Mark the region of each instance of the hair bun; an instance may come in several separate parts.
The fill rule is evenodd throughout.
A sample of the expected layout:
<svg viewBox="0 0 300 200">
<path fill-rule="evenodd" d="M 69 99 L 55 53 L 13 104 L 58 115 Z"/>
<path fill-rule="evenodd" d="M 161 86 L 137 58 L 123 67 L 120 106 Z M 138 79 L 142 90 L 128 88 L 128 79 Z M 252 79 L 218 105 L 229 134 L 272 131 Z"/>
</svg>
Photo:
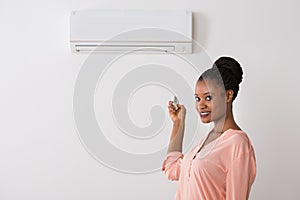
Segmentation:
<svg viewBox="0 0 300 200">
<path fill-rule="evenodd" d="M 216 67 L 220 70 L 222 69 L 227 70 L 225 69 L 230 70 L 231 73 L 233 78 L 237 81 L 237 84 L 240 84 L 243 78 L 243 72 L 241 67 L 239 63 L 234 59 L 230 57 L 220 57 L 219 59 L 215 61 L 215 63 Z"/>
</svg>

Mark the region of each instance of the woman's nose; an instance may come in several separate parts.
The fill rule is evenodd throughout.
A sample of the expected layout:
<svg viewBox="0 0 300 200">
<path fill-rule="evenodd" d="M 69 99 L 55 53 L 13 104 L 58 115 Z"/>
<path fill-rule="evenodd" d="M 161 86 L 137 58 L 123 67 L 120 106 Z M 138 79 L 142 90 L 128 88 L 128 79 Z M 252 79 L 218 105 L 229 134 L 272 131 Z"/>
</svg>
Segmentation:
<svg viewBox="0 0 300 200">
<path fill-rule="evenodd" d="M 207 106 L 205 102 L 206 101 L 201 100 L 197 102 L 197 107 L 200 109 L 206 108 Z"/>
</svg>

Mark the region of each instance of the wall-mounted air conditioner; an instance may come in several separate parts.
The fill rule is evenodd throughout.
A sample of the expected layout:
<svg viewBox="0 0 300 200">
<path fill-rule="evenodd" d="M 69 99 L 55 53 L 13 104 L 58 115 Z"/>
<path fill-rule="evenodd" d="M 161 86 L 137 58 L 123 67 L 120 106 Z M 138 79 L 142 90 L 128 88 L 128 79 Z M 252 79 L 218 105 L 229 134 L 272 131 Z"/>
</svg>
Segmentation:
<svg viewBox="0 0 300 200">
<path fill-rule="evenodd" d="M 80 11 L 72 11 L 70 19 L 70 43 L 72 52 L 79 53 L 88 53 L 92 52 L 107 53 L 133 52 L 134 53 L 166 53 L 170 52 L 177 53 L 192 53 L 192 12 L 188 11 L 168 11 L 124 10 L 82 10 Z"/>
</svg>

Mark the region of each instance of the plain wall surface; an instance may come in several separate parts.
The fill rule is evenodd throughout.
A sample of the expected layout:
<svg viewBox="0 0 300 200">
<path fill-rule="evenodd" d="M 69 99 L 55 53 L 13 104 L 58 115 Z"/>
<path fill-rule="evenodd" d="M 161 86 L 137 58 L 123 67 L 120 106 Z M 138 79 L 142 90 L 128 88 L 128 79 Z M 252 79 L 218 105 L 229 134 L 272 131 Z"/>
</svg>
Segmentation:
<svg viewBox="0 0 300 200">
<path fill-rule="evenodd" d="M 175 10 L 180 9 L 194 11 L 194 39 L 204 47 L 213 60 L 222 55 L 229 55 L 234 57 L 243 65 L 244 77 L 239 94 L 234 105 L 234 112 L 237 122 L 248 134 L 252 141 L 257 157 L 257 176 L 251 191 L 251 199 L 259 200 L 272 199 L 300 199 L 298 190 L 300 159 L 298 148 L 299 140 L 299 108 L 300 97 L 298 80 L 299 68 L 298 70 L 300 24 L 299 1 L 291 0 L 284 1 L 272 0 L 263 1 L 255 0 L 240 1 L 236 0 L 220 1 L 213 0 L 187 1 L 141 1 L 133 0 L 119 1 L 115 0 L 105 1 L 80 0 L 72 1 L 63 0 L 59 1 L 15 1 L 1 0 L 0 5 L 0 43 L 1 65 L 0 82 L 1 93 L 0 106 L 1 131 L 0 148 L 0 199 L 6 200 L 29 199 L 59 200 L 140 199 L 172 199 L 176 190 L 176 182 L 170 182 L 161 172 L 139 175 L 133 175 L 116 172 L 102 165 L 90 156 L 82 145 L 78 137 L 73 119 L 72 100 L 75 81 L 81 67 L 88 55 L 72 55 L 69 46 L 69 15 L 72 10 L 85 9 L 144 9 L 157 10 L 164 9 Z M 172 130 L 166 133 L 166 139 Z"/>
</svg>

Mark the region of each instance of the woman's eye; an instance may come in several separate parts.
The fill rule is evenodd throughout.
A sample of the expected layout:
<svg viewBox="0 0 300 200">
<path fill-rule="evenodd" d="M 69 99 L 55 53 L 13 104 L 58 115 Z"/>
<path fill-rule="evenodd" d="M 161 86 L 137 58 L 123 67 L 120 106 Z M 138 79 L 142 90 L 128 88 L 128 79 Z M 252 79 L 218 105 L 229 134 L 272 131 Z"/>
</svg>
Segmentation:
<svg viewBox="0 0 300 200">
<path fill-rule="evenodd" d="M 196 102 L 197 101 L 200 101 L 200 98 L 199 97 L 195 97 Z"/>
<path fill-rule="evenodd" d="M 211 96 L 207 96 L 204 98 L 208 101 L 211 101 L 212 97 Z"/>
</svg>

